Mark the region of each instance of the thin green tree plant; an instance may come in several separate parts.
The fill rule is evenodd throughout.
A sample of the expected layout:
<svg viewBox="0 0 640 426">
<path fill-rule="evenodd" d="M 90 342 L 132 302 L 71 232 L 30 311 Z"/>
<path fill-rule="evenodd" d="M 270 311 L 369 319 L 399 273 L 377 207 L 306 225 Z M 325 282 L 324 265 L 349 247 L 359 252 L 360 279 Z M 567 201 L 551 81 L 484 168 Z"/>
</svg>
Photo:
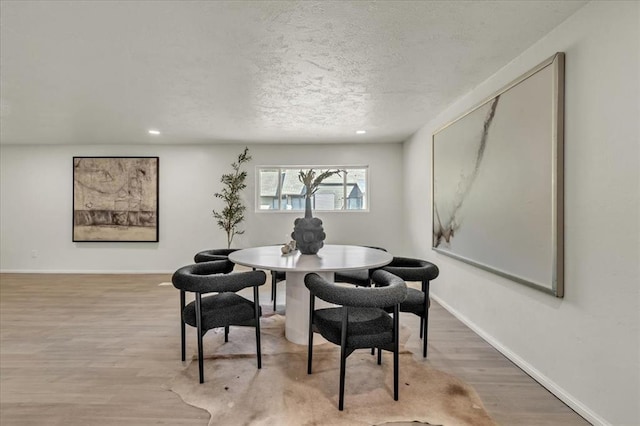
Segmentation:
<svg viewBox="0 0 640 426">
<path fill-rule="evenodd" d="M 235 236 L 243 234 L 245 230 L 239 230 L 239 226 L 245 219 L 244 215 L 246 207 L 241 197 L 242 190 L 246 188 L 245 180 L 247 176 L 247 172 L 241 169 L 243 165 L 251 160 L 249 153 L 249 149 L 245 147 L 244 151 L 238 155 L 238 161 L 231 163 L 234 172 L 222 175 L 221 182 L 224 186 L 222 190 L 214 194 L 215 198 L 220 198 L 224 203 L 224 208 L 220 211 L 213 210 L 213 215 L 217 222 L 218 226 L 226 232 L 227 236 L 227 248 L 231 248 L 232 242 Z"/>
</svg>

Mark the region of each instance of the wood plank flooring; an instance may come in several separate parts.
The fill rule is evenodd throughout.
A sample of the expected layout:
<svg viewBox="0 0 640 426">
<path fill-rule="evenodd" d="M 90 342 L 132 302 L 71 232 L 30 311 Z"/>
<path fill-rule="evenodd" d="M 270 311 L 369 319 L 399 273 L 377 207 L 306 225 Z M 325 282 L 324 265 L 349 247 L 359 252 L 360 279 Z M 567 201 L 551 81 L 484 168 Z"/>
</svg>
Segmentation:
<svg viewBox="0 0 640 426">
<path fill-rule="evenodd" d="M 0 274 L 0 422 L 3 426 L 40 425 L 208 425 L 208 413 L 184 403 L 165 386 L 185 365 L 180 360 L 178 291 L 171 286 L 158 286 L 163 282 L 170 282 L 170 276 L 163 274 L 128 275 L 10 274 Z M 584 425 L 588 423 L 437 304 L 431 303 L 429 358 L 422 361 L 417 333 L 418 317 L 402 314 L 401 323 L 414 331 L 407 345 L 420 361 L 457 376 L 475 387 L 489 412 L 498 423 L 505 425 Z M 193 330 L 188 330 L 187 341 L 188 357 L 196 352 Z M 267 283 L 261 290 L 261 303 L 268 309 L 270 289 Z M 279 283 L 279 310 L 283 309 L 285 283 Z"/>
</svg>

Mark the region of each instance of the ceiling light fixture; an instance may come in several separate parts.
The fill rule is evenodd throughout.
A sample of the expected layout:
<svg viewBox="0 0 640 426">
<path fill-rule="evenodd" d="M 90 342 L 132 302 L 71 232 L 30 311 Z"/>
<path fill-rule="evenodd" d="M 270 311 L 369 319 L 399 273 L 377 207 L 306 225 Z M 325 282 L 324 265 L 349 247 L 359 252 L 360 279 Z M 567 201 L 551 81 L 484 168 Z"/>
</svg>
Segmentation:
<svg viewBox="0 0 640 426">
<path fill-rule="evenodd" d="M 154 135 L 159 135 L 161 134 L 160 131 L 156 130 L 148 130 L 148 133 Z"/>
<path fill-rule="evenodd" d="M 357 129 L 356 134 L 365 134 L 366 132 L 366 130 L 358 130 Z"/>
</svg>

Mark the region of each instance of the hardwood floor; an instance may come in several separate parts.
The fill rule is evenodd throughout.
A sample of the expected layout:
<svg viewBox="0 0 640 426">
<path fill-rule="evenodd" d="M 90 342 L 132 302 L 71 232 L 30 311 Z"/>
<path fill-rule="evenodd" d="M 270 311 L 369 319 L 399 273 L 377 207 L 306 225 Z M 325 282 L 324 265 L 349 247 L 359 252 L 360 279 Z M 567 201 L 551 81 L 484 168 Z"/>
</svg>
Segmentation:
<svg viewBox="0 0 640 426">
<path fill-rule="evenodd" d="M 180 360 L 178 294 L 175 288 L 158 284 L 170 281 L 170 276 L 162 274 L 124 275 L 0 274 L 0 422 L 3 426 L 20 425 L 207 425 L 209 413 L 184 403 L 165 386 L 184 366 Z M 475 387 L 489 412 L 498 423 L 505 425 L 584 425 L 589 424 L 437 304 L 431 303 L 429 357 L 424 363 L 457 376 Z M 417 331 L 418 317 L 402 314 L 401 323 Z M 406 345 L 422 360 L 416 331 Z M 193 330 L 188 330 L 187 354 L 196 353 Z M 267 309 L 270 291 L 267 283 L 261 290 L 262 305 Z M 279 284 L 278 291 L 284 292 L 285 285 Z M 283 303 L 283 292 L 278 299 Z"/>
</svg>

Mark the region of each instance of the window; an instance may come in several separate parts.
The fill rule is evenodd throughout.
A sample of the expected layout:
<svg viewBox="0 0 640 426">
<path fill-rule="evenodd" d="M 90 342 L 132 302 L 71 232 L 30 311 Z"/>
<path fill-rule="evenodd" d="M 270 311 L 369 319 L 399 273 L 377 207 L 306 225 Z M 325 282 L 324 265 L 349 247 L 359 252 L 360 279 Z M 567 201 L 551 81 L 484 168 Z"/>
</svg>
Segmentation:
<svg viewBox="0 0 640 426">
<path fill-rule="evenodd" d="M 362 211 L 368 211 L 368 167 L 308 166 L 289 166 L 277 167 L 258 167 L 256 175 L 258 180 L 256 187 L 258 191 L 257 196 L 257 211 L 303 211 L 305 207 L 305 188 L 298 178 L 298 174 L 302 170 L 314 169 L 319 172 L 337 169 L 343 171 L 338 175 L 333 175 L 323 181 L 312 199 L 312 208 L 316 211 L 341 211 L 345 210 Z"/>
</svg>

